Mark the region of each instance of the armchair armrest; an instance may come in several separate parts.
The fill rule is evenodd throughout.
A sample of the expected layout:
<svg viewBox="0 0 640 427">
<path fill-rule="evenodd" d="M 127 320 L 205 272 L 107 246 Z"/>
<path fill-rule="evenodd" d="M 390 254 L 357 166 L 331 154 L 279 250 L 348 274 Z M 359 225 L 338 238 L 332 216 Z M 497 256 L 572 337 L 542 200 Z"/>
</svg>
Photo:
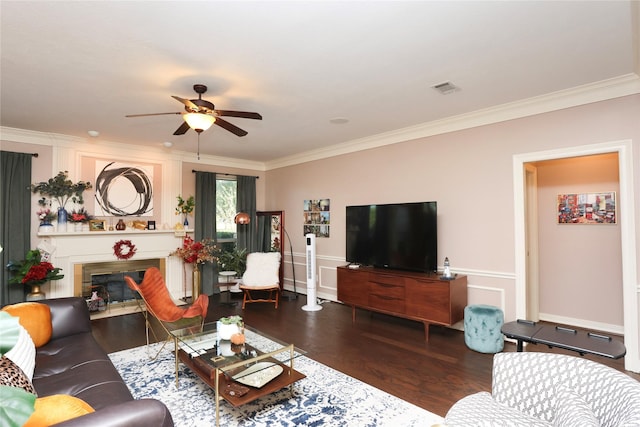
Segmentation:
<svg viewBox="0 0 640 427">
<path fill-rule="evenodd" d="M 166 406 L 160 401 L 153 399 L 140 399 L 110 406 L 86 415 L 75 418 L 61 423 L 55 424 L 55 427 L 87 427 L 85 426 L 100 427 L 102 426 L 115 427 L 151 426 L 158 427 L 173 427 L 174 425 L 171 415 Z"/>
</svg>

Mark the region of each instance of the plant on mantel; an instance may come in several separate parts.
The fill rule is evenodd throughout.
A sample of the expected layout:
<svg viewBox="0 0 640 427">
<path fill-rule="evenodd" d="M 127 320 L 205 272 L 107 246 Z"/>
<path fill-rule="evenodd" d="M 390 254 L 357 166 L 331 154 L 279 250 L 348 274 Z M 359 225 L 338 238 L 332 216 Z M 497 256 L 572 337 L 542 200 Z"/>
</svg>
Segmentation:
<svg viewBox="0 0 640 427">
<path fill-rule="evenodd" d="M 31 185 L 31 190 L 34 194 L 39 193 L 42 197 L 38 202 L 40 206 L 45 207 L 51 206 L 51 201 L 55 200 L 59 207 L 64 209 L 69 200 L 74 203 L 82 205 L 84 203 L 83 194 L 84 191 L 92 188 L 91 182 L 85 181 L 80 181 L 73 183 L 68 177 L 68 171 L 60 171 L 56 176 L 46 181 L 39 182 Z"/>
</svg>

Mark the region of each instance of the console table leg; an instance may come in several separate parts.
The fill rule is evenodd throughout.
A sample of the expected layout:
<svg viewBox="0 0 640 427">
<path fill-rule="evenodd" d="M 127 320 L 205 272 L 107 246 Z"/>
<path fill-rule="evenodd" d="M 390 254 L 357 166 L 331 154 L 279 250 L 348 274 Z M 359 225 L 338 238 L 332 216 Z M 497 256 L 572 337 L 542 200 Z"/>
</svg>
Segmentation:
<svg viewBox="0 0 640 427">
<path fill-rule="evenodd" d="M 425 340 L 425 342 L 429 343 L 429 331 L 430 323 L 426 322 L 424 322 Z"/>
<path fill-rule="evenodd" d="M 355 323 L 356 319 L 356 310 L 355 306 L 352 306 L 352 323 Z"/>
<path fill-rule="evenodd" d="M 522 352 L 523 350 L 523 340 L 519 339 L 517 341 L 517 352 Z"/>
</svg>

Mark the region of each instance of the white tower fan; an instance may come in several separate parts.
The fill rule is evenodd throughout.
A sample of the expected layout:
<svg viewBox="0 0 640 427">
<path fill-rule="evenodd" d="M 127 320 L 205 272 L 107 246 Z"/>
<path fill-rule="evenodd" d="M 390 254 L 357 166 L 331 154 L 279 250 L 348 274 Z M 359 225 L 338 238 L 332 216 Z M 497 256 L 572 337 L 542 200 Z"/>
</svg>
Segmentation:
<svg viewBox="0 0 640 427">
<path fill-rule="evenodd" d="M 308 311 L 318 311 L 323 308 L 317 304 L 316 287 L 316 249 L 315 241 L 316 237 L 314 233 L 305 234 L 306 242 L 306 266 L 307 288 L 307 304 L 302 307 L 303 310 Z"/>
</svg>

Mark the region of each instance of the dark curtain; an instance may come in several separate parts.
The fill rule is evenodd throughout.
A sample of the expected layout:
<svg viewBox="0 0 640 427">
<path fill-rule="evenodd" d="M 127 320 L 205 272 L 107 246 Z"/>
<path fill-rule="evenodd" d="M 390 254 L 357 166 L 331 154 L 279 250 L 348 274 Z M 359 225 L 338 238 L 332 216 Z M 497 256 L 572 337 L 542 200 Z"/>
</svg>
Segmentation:
<svg viewBox="0 0 640 427">
<path fill-rule="evenodd" d="M 195 240 L 199 241 L 205 238 L 216 240 L 216 173 L 200 172 L 196 172 L 196 183 L 195 198 L 196 202 L 195 209 Z M 214 291 L 214 278 L 217 277 L 217 266 L 206 262 L 201 269 L 202 291 L 203 294 L 212 295 Z"/>
<path fill-rule="evenodd" d="M 257 246 L 256 250 L 263 252 L 271 252 L 271 215 L 257 215 Z"/>
<path fill-rule="evenodd" d="M 29 187 L 31 183 L 32 163 L 32 155 L 30 154 L 0 151 L 0 222 L 1 226 L 0 237 L 0 244 L 3 249 L 1 253 L 2 265 L 2 272 L 0 280 L 0 306 L 25 301 L 25 295 L 28 289 L 21 285 L 8 285 L 9 273 L 6 266 L 10 260 L 19 262 L 24 259 L 27 252 L 30 248 L 31 202 L 31 193 Z"/>
<path fill-rule="evenodd" d="M 240 249 L 246 248 L 249 253 L 259 250 L 258 243 L 256 221 L 256 177 L 252 176 L 237 176 L 237 212 L 247 212 L 252 220 L 249 225 L 237 225 L 237 247 Z"/>
</svg>

